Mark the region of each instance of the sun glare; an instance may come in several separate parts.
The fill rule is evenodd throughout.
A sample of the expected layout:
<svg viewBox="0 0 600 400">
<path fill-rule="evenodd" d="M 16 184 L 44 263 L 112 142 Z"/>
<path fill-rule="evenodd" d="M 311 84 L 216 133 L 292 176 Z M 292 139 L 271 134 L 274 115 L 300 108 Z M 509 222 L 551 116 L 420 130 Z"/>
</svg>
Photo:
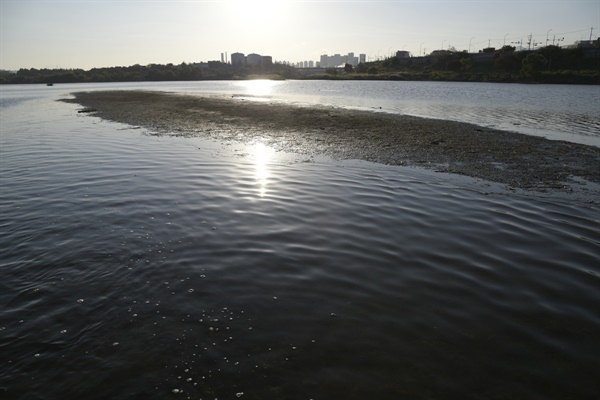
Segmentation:
<svg viewBox="0 0 600 400">
<path fill-rule="evenodd" d="M 277 85 L 281 83 L 277 81 L 265 80 L 250 80 L 248 81 L 242 81 L 237 84 L 245 90 L 245 94 L 251 96 L 268 96 L 272 94 L 273 88 Z"/>
<path fill-rule="evenodd" d="M 258 187 L 258 191 L 261 198 L 264 197 L 267 191 L 267 187 L 269 175 L 268 164 L 270 157 L 270 148 L 262 143 L 257 143 L 254 148 L 254 156 L 255 162 L 256 172 L 255 176 Z"/>
<path fill-rule="evenodd" d="M 239 18 L 243 19 L 250 26 L 253 24 L 268 21 L 280 17 L 285 2 L 281 1 L 275 1 L 261 0 L 257 1 L 247 0 L 245 1 L 229 1 L 228 4 L 232 12 Z"/>
</svg>

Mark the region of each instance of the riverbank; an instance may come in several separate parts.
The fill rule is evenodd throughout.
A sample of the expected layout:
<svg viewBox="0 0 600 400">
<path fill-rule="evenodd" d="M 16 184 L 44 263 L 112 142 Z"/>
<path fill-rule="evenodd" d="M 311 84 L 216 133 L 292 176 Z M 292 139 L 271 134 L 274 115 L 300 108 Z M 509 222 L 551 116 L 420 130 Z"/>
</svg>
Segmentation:
<svg viewBox="0 0 600 400">
<path fill-rule="evenodd" d="M 529 77 L 524 76 L 518 73 L 496 72 L 497 73 L 483 72 L 429 71 L 408 70 L 390 70 L 372 74 L 366 73 L 327 73 L 310 75 L 305 79 L 318 80 L 343 80 L 366 81 L 414 81 L 453 82 L 481 82 L 535 84 L 562 84 L 585 85 L 600 85 L 600 72 L 591 70 L 579 71 L 564 70 L 560 71 L 544 71 L 537 75 Z"/>
<path fill-rule="evenodd" d="M 573 185 L 588 182 L 600 184 L 600 148 L 561 141 L 556 141 L 510 132 L 490 129 L 464 123 L 328 107 L 304 107 L 238 98 L 212 97 L 141 91 L 76 92 L 73 99 L 66 100 L 83 106 L 85 111 L 108 120 L 143 127 L 158 135 L 202 136 L 224 141 L 252 142 L 259 140 L 275 149 L 312 156 L 321 154 L 340 159 L 357 159 L 386 164 L 424 167 L 444 172 L 460 174 L 505 184 L 511 187 L 538 190 L 558 189 L 570 190 Z"/>
</svg>

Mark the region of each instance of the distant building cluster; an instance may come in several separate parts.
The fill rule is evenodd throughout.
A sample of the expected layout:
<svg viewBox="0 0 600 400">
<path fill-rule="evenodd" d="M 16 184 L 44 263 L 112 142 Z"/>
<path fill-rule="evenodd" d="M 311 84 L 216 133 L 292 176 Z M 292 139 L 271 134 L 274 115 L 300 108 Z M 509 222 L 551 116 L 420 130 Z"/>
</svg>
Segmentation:
<svg viewBox="0 0 600 400">
<path fill-rule="evenodd" d="M 316 64 L 314 61 L 301 61 L 294 63 L 284 62 L 284 64 L 292 66 L 296 68 L 314 68 L 319 66 L 319 65 L 318 61 Z"/>
<path fill-rule="evenodd" d="M 326 54 L 321 56 L 319 61 L 302 61 L 296 62 L 282 61 L 278 61 L 278 63 L 302 69 L 307 68 L 339 68 L 349 64 L 354 67 L 361 63 L 366 63 L 367 59 L 366 54 L 361 54 L 357 57 L 352 51 L 346 55 L 336 54 L 330 56 Z M 254 53 L 246 55 L 239 52 L 232 53 L 229 58 L 227 53 L 221 53 L 221 64 L 228 64 L 232 66 L 255 65 L 273 65 L 273 58 L 270 56 L 264 56 Z M 210 61 L 208 67 L 216 67 L 219 61 Z"/>
<path fill-rule="evenodd" d="M 273 60 L 271 56 L 262 56 L 258 54 L 254 53 L 248 54 L 247 56 L 242 53 L 237 52 L 231 54 L 231 65 L 235 66 L 252 65 L 269 65 L 273 64 Z"/>
<path fill-rule="evenodd" d="M 353 66 L 366 62 L 366 54 L 361 54 L 357 58 L 352 51 L 346 55 L 335 54 L 332 56 L 325 55 L 321 55 L 319 65 L 323 68 L 329 68 L 342 67 L 346 64 L 349 64 Z"/>
<path fill-rule="evenodd" d="M 281 61 L 277 61 L 278 64 L 286 65 L 300 69 L 312 69 L 343 68 L 347 64 L 355 67 L 360 64 L 365 64 L 367 61 L 367 54 L 359 54 L 357 58 L 352 51 L 345 55 L 338 54 L 330 55 L 325 54 L 320 56 L 320 61 L 301 61 L 297 62 Z M 198 67 L 213 69 L 221 68 L 225 65 L 236 66 L 264 66 L 273 65 L 273 58 L 270 56 L 263 56 L 259 54 L 253 53 L 246 55 L 239 52 L 232 53 L 229 58 L 227 53 L 221 53 L 221 60 L 191 64 Z M 594 55 L 588 57 L 597 57 L 598 49 L 598 39 L 596 40 L 582 40 L 577 42 L 572 45 L 562 46 L 565 48 L 584 48 L 588 53 Z M 426 59 L 424 50 L 422 55 L 413 56 L 410 52 L 402 50 L 395 51 L 395 58 L 402 63 L 412 60 L 418 63 L 422 62 Z M 488 62 L 493 58 L 493 53 L 495 49 L 490 47 L 481 51 L 479 55 L 475 54 L 473 63 Z M 531 43 L 528 41 L 529 48 L 523 47 L 523 41 L 511 43 L 520 45 L 515 47 L 519 50 L 531 50 Z M 446 50 L 435 50 L 429 55 L 445 54 Z M 540 43 L 533 43 L 533 49 Z M 454 48 L 447 50 L 456 52 Z M 390 57 L 394 56 L 393 52 Z"/>
<path fill-rule="evenodd" d="M 333 68 L 342 67 L 346 64 L 349 64 L 353 66 L 366 62 L 366 54 L 360 54 L 357 58 L 352 51 L 346 55 L 335 54 L 331 56 L 325 54 L 321 56 L 319 61 L 302 61 L 293 63 L 285 62 L 283 63 L 285 64 L 293 66 L 297 68 Z"/>
</svg>

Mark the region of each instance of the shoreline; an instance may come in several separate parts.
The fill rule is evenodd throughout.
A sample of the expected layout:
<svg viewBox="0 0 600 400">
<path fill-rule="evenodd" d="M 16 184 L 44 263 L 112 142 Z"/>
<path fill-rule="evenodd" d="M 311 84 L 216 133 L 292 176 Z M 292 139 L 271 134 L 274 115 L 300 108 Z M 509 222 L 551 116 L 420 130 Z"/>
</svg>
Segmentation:
<svg viewBox="0 0 600 400">
<path fill-rule="evenodd" d="M 513 132 L 490 129 L 466 123 L 320 106 L 304 107 L 266 101 L 251 101 L 235 98 L 147 91 L 99 91 L 73 93 L 74 98 L 61 101 L 78 104 L 85 108 L 78 112 L 94 115 L 107 120 L 145 128 L 158 135 L 171 135 L 208 138 L 221 141 L 253 142 L 259 140 L 277 150 L 312 156 L 324 155 L 337 159 L 355 159 L 385 164 L 423 167 L 437 171 L 464 175 L 504 184 L 512 188 L 540 191 L 554 190 L 569 191 L 587 181 L 600 185 L 600 148 L 562 141 L 557 141 Z"/>
</svg>

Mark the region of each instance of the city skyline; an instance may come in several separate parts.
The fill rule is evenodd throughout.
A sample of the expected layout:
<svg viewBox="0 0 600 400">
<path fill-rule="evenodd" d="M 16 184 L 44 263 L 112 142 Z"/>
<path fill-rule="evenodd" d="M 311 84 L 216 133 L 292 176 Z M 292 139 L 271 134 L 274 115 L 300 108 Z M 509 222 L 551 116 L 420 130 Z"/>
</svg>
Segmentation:
<svg viewBox="0 0 600 400">
<path fill-rule="evenodd" d="M 389 54 L 383 55 L 369 59 L 365 53 L 360 53 L 357 57 L 353 51 L 345 55 L 338 53 L 330 55 L 326 54 L 319 56 L 319 61 L 313 60 L 302 60 L 298 61 L 278 60 L 269 56 L 272 60 L 272 62 L 285 64 L 300 68 L 319 68 L 340 67 L 347 63 L 353 66 L 367 62 L 382 60 L 389 57 L 397 57 L 399 53 L 404 53 L 403 57 L 422 57 L 440 50 L 451 51 L 461 51 L 448 44 L 447 48 L 441 49 L 435 49 L 426 54 L 424 47 L 422 53 L 414 54 L 404 50 L 394 50 Z M 487 46 L 478 51 L 480 52 L 486 48 L 500 49 L 506 45 L 513 47 L 518 51 L 525 50 L 535 50 L 548 45 L 556 45 L 560 47 L 575 47 L 578 41 L 571 43 L 565 42 L 565 38 L 561 35 L 556 39 L 556 35 L 548 36 L 545 42 L 538 39 L 533 35 L 527 35 L 526 39 L 522 39 L 515 41 L 508 41 L 504 37 L 502 43 L 498 42 L 497 46 L 493 46 L 490 39 Z M 239 63 L 227 61 L 227 52 L 221 54 L 221 62 L 234 65 Z M 331 61 L 324 63 L 324 57 L 330 59 Z M 472 49 L 466 49 L 462 51 L 468 52 Z M 239 54 L 245 54 L 237 52 L 230 55 Z M 592 28 L 589 35 L 592 36 Z M 581 41 L 590 41 L 585 39 Z M 339 60 L 337 62 L 332 60 Z"/>
<path fill-rule="evenodd" d="M 273 61 L 287 60 L 291 63 L 310 61 L 318 62 L 323 54 L 365 53 L 367 61 L 388 57 L 398 51 L 408 51 L 414 56 L 450 48 L 475 52 L 487 47 L 499 47 L 521 41 L 527 43 L 529 35 L 538 46 L 555 43 L 565 45 L 580 40 L 597 39 L 600 25 L 600 2 L 596 0 L 550 1 L 537 0 L 509 1 L 464 0 L 380 1 L 165 1 L 127 0 L 120 2 L 105 0 L 82 1 L 48 0 L 0 0 L 0 69 L 11 70 L 22 68 L 84 68 L 190 62 L 217 60 L 222 52 L 234 53 L 243 49 L 273 57 Z"/>
</svg>

